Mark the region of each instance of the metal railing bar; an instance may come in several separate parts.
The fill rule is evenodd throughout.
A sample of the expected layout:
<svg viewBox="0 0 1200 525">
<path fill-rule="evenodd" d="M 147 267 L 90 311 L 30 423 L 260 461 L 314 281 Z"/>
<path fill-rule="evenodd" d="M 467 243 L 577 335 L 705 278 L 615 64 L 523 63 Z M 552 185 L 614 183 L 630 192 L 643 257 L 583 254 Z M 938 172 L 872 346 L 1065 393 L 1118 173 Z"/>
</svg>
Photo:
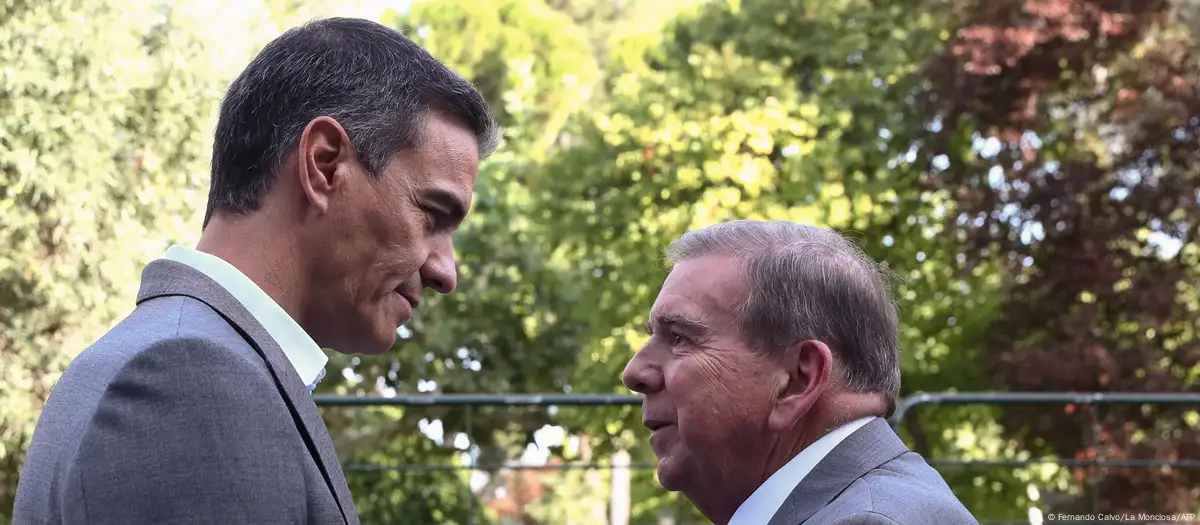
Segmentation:
<svg viewBox="0 0 1200 525">
<path fill-rule="evenodd" d="M 465 471 L 492 471 L 505 470 L 528 471 L 558 471 L 581 470 L 617 470 L 621 469 L 640 470 L 654 469 L 657 465 L 653 463 L 637 463 L 626 466 L 616 466 L 609 464 L 573 464 L 541 465 L 507 465 L 503 464 L 479 465 L 387 465 L 352 464 L 343 466 L 343 470 L 349 472 L 442 472 Z"/>
<path fill-rule="evenodd" d="M 1005 467 L 1012 468 L 1043 464 L 1051 464 L 1072 468 L 1096 467 L 1103 468 L 1200 468 L 1200 461 L 1194 460 L 1112 460 L 1100 461 L 1032 458 L 1028 460 L 972 460 L 928 458 L 926 462 L 932 466 L 965 467 Z M 349 472 L 399 471 L 434 472 L 465 471 L 527 470 L 532 471 L 605 470 L 627 468 L 634 470 L 644 470 L 657 468 L 655 463 L 639 463 L 625 467 L 602 464 L 515 465 L 498 464 L 486 465 L 380 465 L 355 464 L 342 467 Z"/>
<path fill-rule="evenodd" d="M 1194 404 L 1200 405 L 1200 393 L 1136 393 L 1114 392 L 975 392 L 971 393 L 920 393 L 901 398 L 891 418 L 893 425 L 898 424 L 907 412 L 919 405 L 964 405 L 977 404 L 1000 405 L 1025 404 L 1153 404 L 1165 405 Z"/>
<path fill-rule="evenodd" d="M 968 460 L 944 458 L 926 458 L 926 462 L 933 466 L 958 466 L 969 467 L 974 466 L 1015 467 L 1044 464 L 1052 464 L 1067 467 L 1140 468 L 1156 468 L 1160 467 L 1181 468 L 1200 468 L 1200 460 L 1084 460 L 1066 459 L 1032 458 L 1025 460 Z"/>
<path fill-rule="evenodd" d="M 325 394 L 314 395 L 314 400 L 318 406 L 639 406 L 643 396 L 618 394 L 549 394 L 427 394 L 384 396 L 379 395 L 361 396 Z"/>
<path fill-rule="evenodd" d="M 641 404 L 642 396 L 629 394 L 585 394 L 534 393 L 530 394 L 405 394 L 392 396 L 318 394 L 313 397 L 319 406 L 457 406 L 467 405 L 490 406 L 635 406 Z M 974 392 L 970 393 L 918 393 L 901 399 L 891 419 L 898 421 L 907 412 L 916 406 L 930 404 L 993 404 L 997 405 L 1024 404 L 1200 404 L 1200 393 L 1112 393 L 1096 392 L 1086 393 L 1028 392 Z"/>
<path fill-rule="evenodd" d="M 961 393 L 917 393 L 900 399 L 888 422 L 896 429 L 905 416 L 915 408 L 924 405 L 1107 405 L 1116 404 L 1139 405 L 1181 405 L 1200 406 L 1200 393 L 1071 392 L 965 392 Z M 475 406 L 510 407 L 601 406 L 636 406 L 642 404 L 642 396 L 621 394 L 593 394 L 534 393 L 530 394 L 407 394 L 390 396 L 376 395 L 342 395 L 320 394 L 314 396 L 317 405 L 351 407 L 382 406 L 449 406 L 470 408 Z M 1017 467 L 1052 464 L 1067 468 L 1091 467 L 1093 484 L 1100 470 L 1114 468 L 1165 468 L 1200 469 L 1200 460 L 1110 459 L 1100 456 L 1087 460 L 1040 458 L 1020 459 L 972 460 L 952 458 L 925 458 L 928 464 L 940 467 Z M 647 470 L 657 468 L 655 463 L 640 463 L 624 466 L 590 463 L 565 463 L 553 465 L 492 464 L 488 465 L 393 465 L 347 464 L 343 469 L 348 473 L 392 472 L 522 471 L 612 470 L 616 469 Z M 990 521 L 982 525 L 1026 525 L 1026 521 Z M 1093 419 L 1093 440 L 1099 433 L 1095 411 L 1090 411 Z M 1056 519 L 1056 523 L 1086 523 L 1076 522 Z M 1099 500 L 1093 502 L 1093 511 L 1099 508 Z M 1091 449 L 1096 450 L 1097 444 L 1093 441 Z"/>
</svg>

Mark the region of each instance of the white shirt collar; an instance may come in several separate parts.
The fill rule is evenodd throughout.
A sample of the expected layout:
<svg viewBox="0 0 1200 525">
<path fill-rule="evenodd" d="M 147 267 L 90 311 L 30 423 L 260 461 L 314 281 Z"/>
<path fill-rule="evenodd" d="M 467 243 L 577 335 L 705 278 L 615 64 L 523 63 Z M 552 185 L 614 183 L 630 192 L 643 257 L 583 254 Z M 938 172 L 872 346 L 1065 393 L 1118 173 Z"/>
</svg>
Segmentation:
<svg viewBox="0 0 1200 525">
<path fill-rule="evenodd" d="M 847 437 L 874 419 L 873 415 L 848 423 L 828 433 L 804 449 L 791 460 L 767 479 L 747 500 L 743 502 L 727 524 L 729 525 L 763 525 L 768 523 L 793 491 L 815 467 L 819 462 Z"/>
<path fill-rule="evenodd" d="M 216 256 L 175 244 L 168 249 L 164 258 L 190 266 L 206 275 L 234 296 L 261 325 L 280 347 L 305 385 L 312 386 L 321 376 L 328 359 L 322 350 L 289 314 L 248 277 L 232 265 Z"/>
</svg>

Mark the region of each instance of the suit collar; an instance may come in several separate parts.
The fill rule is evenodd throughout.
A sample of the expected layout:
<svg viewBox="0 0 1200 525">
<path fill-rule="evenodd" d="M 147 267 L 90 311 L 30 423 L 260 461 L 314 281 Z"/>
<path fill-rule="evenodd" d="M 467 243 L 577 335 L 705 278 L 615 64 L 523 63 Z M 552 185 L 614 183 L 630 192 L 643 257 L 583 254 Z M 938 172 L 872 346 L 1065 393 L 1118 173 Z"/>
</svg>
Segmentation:
<svg viewBox="0 0 1200 525">
<path fill-rule="evenodd" d="M 844 439 L 876 418 L 869 416 L 848 423 L 829 432 L 802 450 L 782 467 L 776 471 L 743 502 L 730 520 L 728 525 L 759 525 L 768 522 L 799 484 L 803 482 L 820 461 L 835 449 Z"/>
<path fill-rule="evenodd" d="M 768 525 L 800 525 L 831 502 L 855 481 L 887 462 L 905 453 L 908 449 L 888 425 L 885 419 L 877 418 L 859 429 L 846 438 L 817 464 L 811 472 L 791 493 Z"/>
<path fill-rule="evenodd" d="M 171 296 L 185 296 L 205 303 L 234 327 L 264 360 L 294 419 L 310 452 L 331 489 L 348 524 L 357 525 L 357 517 L 345 478 L 330 437 L 311 395 L 276 342 L 265 329 L 234 296 L 205 274 L 184 264 L 169 260 L 158 260 L 150 263 L 143 271 L 141 287 L 137 297 L 138 304 L 160 297 Z"/>
<path fill-rule="evenodd" d="M 320 375 L 328 359 L 320 347 L 284 309 L 252 280 L 237 268 L 219 257 L 182 246 L 169 247 L 164 258 L 185 264 L 203 273 L 231 294 L 262 326 L 268 334 L 282 349 L 285 356 L 306 385 L 312 385 Z"/>
</svg>

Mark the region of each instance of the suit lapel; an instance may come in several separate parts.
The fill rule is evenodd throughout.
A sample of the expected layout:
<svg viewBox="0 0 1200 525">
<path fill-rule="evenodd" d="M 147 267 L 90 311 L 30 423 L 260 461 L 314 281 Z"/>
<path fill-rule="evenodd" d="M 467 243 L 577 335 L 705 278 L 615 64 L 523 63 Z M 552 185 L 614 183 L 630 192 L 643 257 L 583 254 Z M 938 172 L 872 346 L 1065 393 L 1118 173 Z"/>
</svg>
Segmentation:
<svg viewBox="0 0 1200 525">
<path fill-rule="evenodd" d="M 876 418 L 847 437 L 824 458 L 816 466 L 791 493 L 770 521 L 768 525 L 800 525 L 831 502 L 856 480 L 883 464 L 905 453 L 908 449 L 882 418 Z"/>
<path fill-rule="evenodd" d="M 265 361 L 299 429 L 327 484 L 332 491 L 346 524 L 358 525 L 357 514 L 331 439 L 310 393 L 297 375 L 281 349 L 261 325 L 231 294 L 204 274 L 183 264 L 167 260 L 159 260 L 150 263 L 143 271 L 142 284 L 137 300 L 139 304 L 150 299 L 167 296 L 186 296 L 207 304 L 235 328 Z"/>
</svg>

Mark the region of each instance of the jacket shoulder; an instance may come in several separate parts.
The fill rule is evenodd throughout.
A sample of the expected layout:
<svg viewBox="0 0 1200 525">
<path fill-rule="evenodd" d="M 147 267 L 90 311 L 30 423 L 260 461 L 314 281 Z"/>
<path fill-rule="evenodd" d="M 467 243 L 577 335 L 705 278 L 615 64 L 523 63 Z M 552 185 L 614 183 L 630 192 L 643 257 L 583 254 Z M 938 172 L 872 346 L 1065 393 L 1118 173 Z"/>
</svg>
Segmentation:
<svg viewBox="0 0 1200 525">
<path fill-rule="evenodd" d="M 874 469 L 856 481 L 818 514 L 833 519 L 858 513 L 870 513 L 885 517 L 901 525 L 932 523 L 951 525 L 974 525 L 978 523 L 945 482 L 939 473 L 925 462 L 920 455 L 910 451 Z M 825 521 L 817 520 L 813 523 L 821 523 Z"/>
</svg>

